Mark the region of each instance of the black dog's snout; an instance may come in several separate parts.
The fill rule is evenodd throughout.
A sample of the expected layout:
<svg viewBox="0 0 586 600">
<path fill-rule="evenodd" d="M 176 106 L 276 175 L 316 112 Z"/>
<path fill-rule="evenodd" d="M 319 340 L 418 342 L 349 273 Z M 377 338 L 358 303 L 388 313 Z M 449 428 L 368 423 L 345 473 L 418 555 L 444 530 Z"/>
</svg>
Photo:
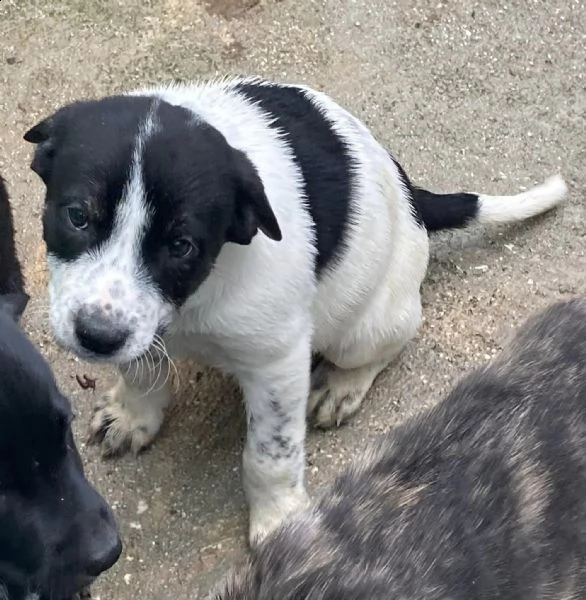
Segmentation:
<svg viewBox="0 0 586 600">
<path fill-rule="evenodd" d="M 92 577 L 96 577 L 109 569 L 116 563 L 120 556 L 122 551 L 122 542 L 116 530 L 112 528 L 106 536 L 100 540 L 100 544 L 91 550 L 86 565 L 86 574 Z"/>
<path fill-rule="evenodd" d="M 81 346 L 85 349 L 97 355 L 108 356 L 112 355 L 123 347 L 130 333 L 127 328 L 116 324 L 108 315 L 100 311 L 92 311 L 80 310 L 75 318 L 75 334 Z"/>
</svg>

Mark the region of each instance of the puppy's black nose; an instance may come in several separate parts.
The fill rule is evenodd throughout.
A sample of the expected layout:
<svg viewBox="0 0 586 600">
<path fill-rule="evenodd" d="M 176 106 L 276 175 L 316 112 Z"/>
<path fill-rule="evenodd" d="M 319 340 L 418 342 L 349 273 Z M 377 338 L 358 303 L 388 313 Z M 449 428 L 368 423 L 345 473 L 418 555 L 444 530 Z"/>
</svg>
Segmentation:
<svg viewBox="0 0 586 600">
<path fill-rule="evenodd" d="M 85 349 L 97 355 L 106 356 L 110 356 L 122 348 L 128 338 L 129 334 L 128 329 L 118 326 L 114 323 L 104 314 L 98 311 L 90 312 L 80 310 L 75 318 L 75 334 L 81 346 Z"/>
<path fill-rule="evenodd" d="M 102 544 L 91 553 L 86 564 L 86 574 L 92 577 L 97 577 L 102 573 L 108 570 L 116 563 L 120 556 L 122 551 L 122 543 L 117 533 L 113 531 L 111 537 L 107 542 Z"/>
</svg>

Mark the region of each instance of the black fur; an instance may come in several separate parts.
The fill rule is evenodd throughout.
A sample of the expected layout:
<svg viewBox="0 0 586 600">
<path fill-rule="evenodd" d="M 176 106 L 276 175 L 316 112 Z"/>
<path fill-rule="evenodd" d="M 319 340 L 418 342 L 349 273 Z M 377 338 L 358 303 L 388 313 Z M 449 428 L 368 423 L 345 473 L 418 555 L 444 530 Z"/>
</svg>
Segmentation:
<svg viewBox="0 0 586 600">
<path fill-rule="evenodd" d="M 215 600 L 386 600 L 393 597 L 409 600 L 561 600 L 586 597 L 586 349 L 586 299 L 554 305 L 524 326 L 498 359 L 465 378 L 441 404 L 400 427 L 336 480 L 315 508 L 297 516 L 265 541 L 258 553 L 215 594 Z"/>
<path fill-rule="evenodd" d="M 478 195 L 470 193 L 437 194 L 414 186 L 413 191 L 415 204 L 428 232 L 451 228 L 463 228 L 476 219 L 479 211 Z"/>
<path fill-rule="evenodd" d="M 253 165 L 243 153 L 231 147 L 216 129 L 194 118 L 187 110 L 150 97 L 120 96 L 68 105 L 27 132 L 24 139 L 39 144 L 31 166 L 45 181 L 47 190 L 44 217 L 44 237 L 49 252 L 64 260 L 73 260 L 88 249 L 97 247 L 110 237 L 116 210 L 130 175 L 140 125 L 150 113 L 157 124 L 155 131 L 145 141 L 142 156 L 142 175 L 151 221 L 143 241 L 143 256 L 152 277 L 166 297 L 179 307 L 208 275 L 224 243 L 249 244 L 259 230 L 273 240 L 281 240 L 281 231 L 267 200 L 262 183 Z M 89 215 L 89 225 L 84 231 L 72 227 L 65 212 L 71 207 L 82 207 Z M 193 251 L 185 258 L 174 257 L 171 248 L 174 241 L 183 238 L 193 244 Z"/>
<path fill-rule="evenodd" d="M 65 600 L 71 598 L 117 560 L 122 549 L 112 514 L 104 500 L 86 480 L 71 429 L 72 412 L 68 400 L 59 392 L 49 366 L 16 324 L 28 297 L 24 290 L 24 283 L 14 244 L 12 221 L 6 191 L 0 177 L 0 293 L 0 303 L 7 303 L 12 309 L 0 312 L 0 598 L 11 600 L 24 600 L 28 592 L 38 593 L 42 600 Z"/>
<path fill-rule="evenodd" d="M 0 312 L 0 486 L 0 590 L 5 587 L 9 600 L 22 600 L 28 591 L 38 592 L 42 598 L 54 600 L 70 598 L 116 561 L 121 551 L 121 544 L 112 513 L 103 499 L 86 479 L 70 426 L 72 415 L 68 400 L 60 393 L 48 365 L 14 322 Z"/>
<path fill-rule="evenodd" d="M 414 185 L 397 159 L 389 151 L 389 155 L 397 167 L 404 186 L 408 193 L 413 215 L 417 223 L 423 226 L 430 232 L 450 228 L 463 228 L 476 219 L 479 210 L 478 195 L 469 193 L 460 193 L 438 194 L 425 190 Z"/>
<path fill-rule="evenodd" d="M 272 121 L 272 126 L 278 129 L 290 145 L 303 176 L 305 187 L 304 191 L 315 228 L 317 250 L 316 271 L 318 275 L 342 257 L 346 247 L 346 233 L 353 219 L 351 203 L 354 169 L 353 161 L 346 143 L 334 130 L 332 126 L 310 99 L 298 88 L 247 82 L 236 86 L 236 90 L 258 104 Z"/>
<path fill-rule="evenodd" d="M 220 132 L 204 122 L 196 122 L 187 110 L 161 102 L 156 114 L 161 126 L 146 142 L 143 157 L 143 175 L 147 198 L 153 217 L 143 242 L 143 257 L 154 280 L 169 299 L 179 306 L 198 287 L 209 274 L 225 242 L 248 245 L 259 230 L 274 240 L 281 240 L 281 231 L 267 200 L 262 183 L 253 165 L 244 154 L 230 146 Z M 194 243 L 194 249 L 187 258 L 175 258 L 171 252 L 172 241 L 185 237 Z"/>
<path fill-rule="evenodd" d="M 398 161 L 390 152 L 388 152 L 389 156 L 393 160 L 408 196 L 412 214 L 417 224 L 423 227 L 425 226 L 421 212 L 415 200 L 415 190 L 410 179 L 407 175 L 401 164 Z"/>
<path fill-rule="evenodd" d="M 29 297 L 25 290 L 23 277 L 15 246 L 13 218 L 7 190 L 3 179 L 0 175 L 0 309 L 7 313 L 15 319 L 19 319 L 27 305 Z"/>
<path fill-rule="evenodd" d="M 47 188 L 43 225 L 44 236 L 48 251 L 63 260 L 73 260 L 89 248 L 94 248 L 110 236 L 116 209 L 130 172 L 132 157 L 140 124 L 147 116 L 153 102 L 152 98 L 116 96 L 98 102 L 79 102 L 63 108 L 49 118 L 38 124 L 25 134 L 24 139 L 38 144 L 31 167 L 43 180 Z M 87 208 L 91 218 L 91 227 L 82 232 L 70 226 L 65 212 L 71 206 Z"/>
</svg>

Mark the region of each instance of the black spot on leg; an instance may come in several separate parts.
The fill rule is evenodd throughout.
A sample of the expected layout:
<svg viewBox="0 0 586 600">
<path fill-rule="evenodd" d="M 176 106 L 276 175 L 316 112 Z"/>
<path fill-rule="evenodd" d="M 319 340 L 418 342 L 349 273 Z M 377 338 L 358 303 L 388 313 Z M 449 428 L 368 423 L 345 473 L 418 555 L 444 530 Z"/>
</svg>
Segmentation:
<svg viewBox="0 0 586 600">
<path fill-rule="evenodd" d="M 278 425 L 276 426 L 281 428 L 286 425 L 290 424 L 291 418 L 287 412 L 287 411 L 282 408 L 281 402 L 273 398 L 270 401 L 270 407 L 272 412 L 278 420 Z"/>
<path fill-rule="evenodd" d="M 284 450 L 288 448 L 290 444 L 290 438 L 282 436 L 280 433 L 278 434 L 273 435 L 273 442 L 282 450 Z"/>
<path fill-rule="evenodd" d="M 252 433 L 259 435 L 260 439 L 256 440 L 256 451 L 259 457 L 265 457 L 269 460 L 279 461 L 280 460 L 288 460 L 300 453 L 301 446 L 293 442 L 290 436 L 284 434 L 285 429 L 293 420 L 281 403 L 275 396 L 275 394 L 270 394 L 268 404 L 268 410 L 264 413 L 249 416 L 247 426 L 249 434 Z M 262 420 L 262 425 L 259 432 L 259 424 Z M 261 432 L 267 432 L 265 435 Z"/>
<path fill-rule="evenodd" d="M 278 434 L 274 434 L 270 442 L 262 441 L 257 442 L 256 448 L 259 455 L 275 461 L 287 459 L 287 460 L 299 454 L 300 450 L 300 444 L 292 443 L 290 438 Z"/>
</svg>

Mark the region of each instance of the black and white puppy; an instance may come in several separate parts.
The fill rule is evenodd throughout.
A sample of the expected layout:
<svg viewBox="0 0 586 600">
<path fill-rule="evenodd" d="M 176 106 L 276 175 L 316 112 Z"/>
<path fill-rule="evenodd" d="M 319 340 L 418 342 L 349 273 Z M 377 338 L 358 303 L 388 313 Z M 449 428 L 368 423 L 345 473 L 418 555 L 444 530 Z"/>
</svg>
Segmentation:
<svg viewBox="0 0 586 600">
<path fill-rule="evenodd" d="M 71 431 L 72 412 L 69 402 L 59 391 L 49 366 L 18 326 L 16 320 L 26 303 L 23 278 L 15 251 L 11 212 L 5 188 L 0 180 L 0 322 L 0 600 L 38 599 L 43 600 L 70 600 L 98 576 L 115 563 L 121 553 L 121 544 L 113 516 L 107 504 L 86 479 Z"/>
<path fill-rule="evenodd" d="M 441 404 L 399 427 L 337 479 L 314 508 L 292 517 L 263 543 L 256 554 L 211 596 L 216 600 L 497 600 L 561 600 L 586 598 L 586 357 L 586 299 L 553 305 L 521 328 L 512 344 L 493 362 L 465 378 Z"/>
<path fill-rule="evenodd" d="M 170 395 L 164 354 L 195 359 L 235 375 L 243 389 L 248 417 L 248 435 L 244 453 L 244 483 L 250 507 L 250 540 L 262 538 L 288 514 L 305 506 L 304 449 L 307 413 L 314 413 L 321 426 L 335 425 L 356 412 L 375 378 L 415 334 L 421 321 L 420 287 L 428 264 L 428 231 L 478 222 L 488 223 L 520 221 L 554 207 L 566 193 L 566 185 L 558 175 L 540 186 L 513 197 L 460 194 L 438 195 L 413 187 L 400 166 L 359 121 L 326 96 L 306 87 L 271 83 L 258 79 L 240 79 L 209 83 L 155 88 L 66 106 L 28 131 L 24 139 L 38 145 L 31 167 L 46 183 L 44 230 L 50 266 L 50 317 L 57 342 L 82 357 L 119 363 L 123 375 L 98 408 L 91 429 L 108 453 L 146 448 L 159 430 Z M 325 357 L 310 382 L 311 353 Z M 142 369 L 128 366 L 143 356 Z"/>
</svg>

